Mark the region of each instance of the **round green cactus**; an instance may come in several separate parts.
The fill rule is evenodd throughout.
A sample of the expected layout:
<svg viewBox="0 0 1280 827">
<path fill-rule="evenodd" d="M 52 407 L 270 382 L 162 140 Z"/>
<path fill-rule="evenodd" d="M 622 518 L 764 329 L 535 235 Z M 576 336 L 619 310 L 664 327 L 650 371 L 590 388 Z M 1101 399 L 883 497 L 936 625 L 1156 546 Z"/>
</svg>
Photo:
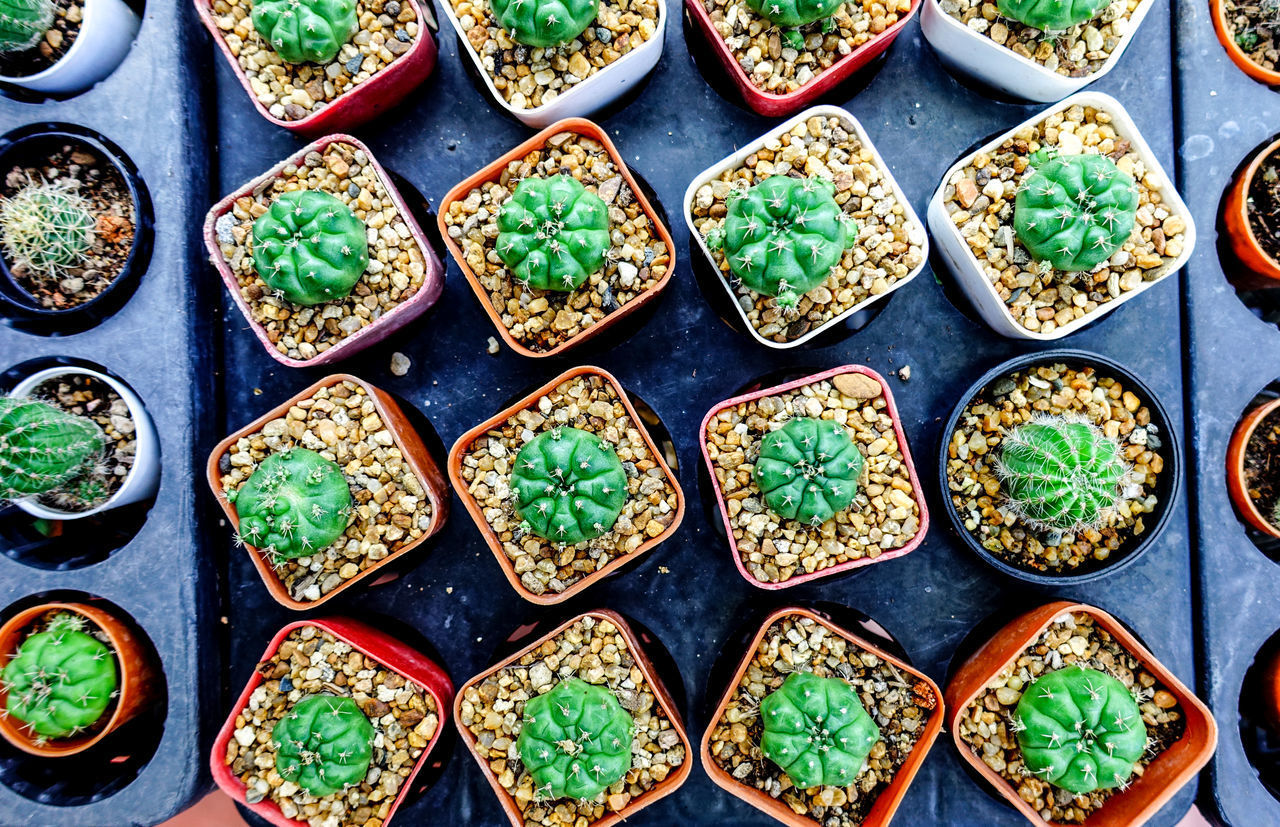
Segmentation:
<svg viewBox="0 0 1280 827">
<path fill-rule="evenodd" d="M 1015 195 L 1014 228 L 1018 240 L 1037 261 L 1047 262 L 1055 269 L 1066 272 L 1089 271 L 1106 261 L 1127 240 L 1134 226 L 1138 196 L 1133 178 L 1121 170 L 1107 157 L 1095 154 L 1054 156 L 1042 152 L 1032 157 L 1033 171 Z"/>
<path fill-rule="evenodd" d="M 44 277 L 59 277 L 69 269 L 84 264 L 96 237 L 96 223 L 89 201 L 80 194 L 78 183 L 70 178 L 28 184 L 12 196 L 0 201 L 0 233 L 9 263 Z"/>
<path fill-rule="evenodd" d="M 796 27 L 806 25 L 829 17 L 839 9 L 845 0 L 747 0 L 748 6 L 777 26 L 788 27 Z"/>
<path fill-rule="evenodd" d="M 51 620 L 45 629 L 26 638 L 0 675 L 0 684 L 7 696 L 5 713 L 22 722 L 38 739 L 63 738 L 81 734 L 99 721 L 116 696 L 118 679 L 116 659 L 109 647 L 85 631 L 88 621 L 80 615 L 61 612 Z"/>
<path fill-rule="evenodd" d="M 251 18 L 255 29 L 270 45 L 284 61 L 294 64 L 308 62 L 327 63 L 336 57 L 344 44 L 355 34 L 359 27 L 355 0 L 253 0 Z"/>
<path fill-rule="evenodd" d="M 623 777 L 631 767 L 633 719 L 610 690 L 574 677 L 558 683 L 550 692 L 531 698 L 524 707 L 524 720 L 516 744 L 521 760 L 533 779 L 536 800 L 564 798 L 591 800 Z"/>
<path fill-rule="evenodd" d="M 517 514 L 530 525 L 537 535 L 557 543 L 575 544 L 596 538 L 610 530 L 618 518 L 627 499 L 627 476 L 614 449 L 609 443 L 586 431 L 570 427 L 559 427 L 540 434 L 524 446 L 517 455 L 510 484 Z"/>
<path fill-rule="evenodd" d="M 81 476 L 95 463 L 105 447 L 106 439 L 99 427 L 91 420 L 70 414 L 50 404 L 21 398 L 0 397 L 0 500 L 13 500 L 49 492 L 64 486 Z"/>
<path fill-rule="evenodd" d="M 503 28 L 510 31 L 515 41 L 529 46 L 545 48 L 558 46 L 569 42 L 586 30 L 594 20 L 598 12 L 599 0 L 491 0 L 490 4 L 496 20 Z"/>
<path fill-rule="evenodd" d="M 811 673 L 792 672 L 779 688 L 764 698 L 760 705 L 760 716 L 763 727 L 760 746 L 764 756 L 779 766 L 798 789 L 808 789 L 819 786 L 847 787 L 854 782 L 873 746 L 880 737 L 880 731 L 848 683 L 836 677 L 821 678 Z"/>
<path fill-rule="evenodd" d="M 372 724 L 352 698 L 329 695 L 313 695 L 300 701 L 272 728 L 271 739 L 277 750 L 276 769 L 283 779 L 294 782 L 309 794 L 318 798 L 334 794 L 363 781 L 371 763 L 373 742 L 376 734 Z"/>
<path fill-rule="evenodd" d="M 238 536 L 240 540 L 275 557 L 289 559 L 310 555 L 326 548 L 342 536 L 348 524 L 352 506 L 352 494 L 340 467 L 314 451 L 293 448 L 273 455 L 261 462 L 241 488 L 229 495 L 229 500 L 234 503 L 239 520 Z"/>
<path fill-rule="evenodd" d="M 0 53 L 11 53 L 25 50 L 39 44 L 53 24 L 55 12 L 55 3 L 51 0 L 0 0 Z"/>
<path fill-rule="evenodd" d="M 1096 669 L 1069 666 L 1040 676 L 1026 688 L 1016 708 L 1013 726 L 1027 769 L 1043 780 L 1075 795 L 1085 794 L 1095 790 L 1127 787 L 1135 765 L 1146 749 L 1147 732 L 1135 699 L 1119 680 Z"/>
<path fill-rule="evenodd" d="M 296 190 L 282 193 L 267 211 L 255 220 L 253 227 L 255 270 L 268 286 L 295 304 L 310 306 L 346 297 L 365 271 L 369 260 L 365 226 L 350 208 L 330 193 L 310 190 Z"/>
<path fill-rule="evenodd" d="M 815 526 L 833 518 L 836 513 L 849 507 L 856 496 L 864 464 L 864 458 L 846 428 L 833 421 L 798 416 L 763 438 L 759 457 L 755 463 L 754 478 L 767 506 L 778 516 Z"/>
<path fill-rule="evenodd" d="M 521 181 L 512 197 L 499 209 L 496 251 L 518 283 L 541 290 L 571 291 L 583 284 L 589 276 L 602 268 L 610 245 L 608 210 L 602 199 L 571 176 L 559 175 L 545 178 L 530 177 Z"/>
<path fill-rule="evenodd" d="M 997 7 L 1000 15 L 1046 32 L 1062 32 L 1095 17 L 1109 5 L 1109 0 L 997 0 Z"/>
</svg>

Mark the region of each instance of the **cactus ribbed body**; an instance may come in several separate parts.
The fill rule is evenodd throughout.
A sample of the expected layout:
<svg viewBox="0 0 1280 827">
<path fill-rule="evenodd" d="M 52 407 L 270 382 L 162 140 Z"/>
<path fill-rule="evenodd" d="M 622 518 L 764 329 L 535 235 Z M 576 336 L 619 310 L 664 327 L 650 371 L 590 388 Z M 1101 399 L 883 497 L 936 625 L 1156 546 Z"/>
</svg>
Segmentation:
<svg viewBox="0 0 1280 827">
<path fill-rule="evenodd" d="M 1138 197 L 1134 180 L 1107 157 L 1098 154 L 1052 156 L 1045 154 L 1033 159 L 1034 169 L 1015 197 L 1014 228 L 1018 240 L 1037 261 L 1045 261 L 1057 270 L 1067 272 L 1089 271 L 1108 260 L 1127 240 L 1134 226 Z"/>
<path fill-rule="evenodd" d="M 376 734 L 373 726 L 353 698 L 328 695 L 314 695 L 298 702 L 285 717 L 276 723 L 270 736 L 277 749 L 276 768 L 282 778 L 295 783 L 311 795 L 319 798 L 337 793 L 364 780 L 372 758 L 372 748 Z"/>
<path fill-rule="evenodd" d="M 359 27 L 355 0 L 253 0 L 251 17 L 254 28 L 286 62 L 294 64 L 308 62 L 327 63 L 336 57 L 344 44 L 355 34 Z"/>
<path fill-rule="evenodd" d="M 631 755 L 633 720 L 610 690 L 575 678 L 560 682 L 549 692 L 531 698 L 524 707 L 524 721 L 517 740 L 517 749 L 533 780 L 535 799 L 540 800 L 564 798 L 592 800 L 623 777 L 631 767 Z"/>
<path fill-rule="evenodd" d="M 510 31 L 515 41 L 529 46 L 545 48 L 553 47 L 570 42 L 590 25 L 598 13 L 599 0 L 491 0 L 490 4 L 496 20 L 505 29 Z"/>
<path fill-rule="evenodd" d="M 298 447 L 269 456 L 258 466 L 243 486 L 230 497 L 235 506 L 239 521 L 238 536 L 242 541 L 275 557 L 290 559 L 310 555 L 326 548 L 343 535 L 349 520 L 352 504 L 352 494 L 339 466 L 315 452 Z"/>
<path fill-rule="evenodd" d="M 516 458 L 510 484 L 518 515 L 529 523 L 537 535 L 554 542 L 573 544 L 596 538 L 611 529 L 621 512 L 627 497 L 627 477 L 616 452 L 607 442 L 586 431 L 570 427 L 562 427 L 540 434 L 522 448 Z"/>
<path fill-rule="evenodd" d="M 255 270 L 268 286 L 295 304 L 310 306 L 347 297 L 368 266 L 368 245 L 365 225 L 348 206 L 327 192 L 308 190 L 283 192 L 266 212 L 255 220 L 253 227 Z"/>
<path fill-rule="evenodd" d="M 496 241 L 496 251 L 517 282 L 542 290 L 569 291 L 581 286 L 589 276 L 602 268 L 610 245 L 608 209 L 603 200 L 571 176 L 557 175 L 545 178 L 530 177 L 521 181 L 512 197 L 501 207 L 498 218 L 499 235 Z"/>
<path fill-rule="evenodd" d="M 843 4 L 844 0 L 747 0 L 748 6 L 777 26 L 786 27 L 794 27 L 806 25 L 831 16 Z"/>
<path fill-rule="evenodd" d="M 836 677 L 821 678 L 811 673 L 796 672 L 789 675 L 782 685 L 763 699 L 759 712 L 763 727 L 761 750 L 766 757 L 780 767 L 798 789 L 808 789 L 819 786 L 847 787 L 852 784 L 875 743 L 880 737 L 880 732 L 849 683 Z"/>
<path fill-rule="evenodd" d="M 79 184 L 70 178 L 28 184 L 12 196 L 0 201 L 0 234 L 9 264 L 20 266 L 36 275 L 57 277 L 70 268 L 83 264 L 95 238 L 96 224 L 89 201 L 79 194 Z"/>
<path fill-rule="evenodd" d="M 95 423 L 87 419 L 69 414 L 50 404 L 26 399 L 0 397 L 0 500 L 12 500 L 45 493 L 64 486 L 83 474 L 98 458 L 105 446 L 105 436 Z"/>
<path fill-rule="evenodd" d="M 84 631 L 87 621 L 79 615 L 63 612 L 52 619 L 45 630 L 28 636 L 0 675 L 0 681 L 7 696 L 6 711 L 40 739 L 63 738 L 80 734 L 99 721 L 115 697 L 118 682 L 116 658 L 105 644 Z"/>
<path fill-rule="evenodd" d="M 1108 4 L 1108 0 L 997 0 L 997 7 L 1000 15 L 1046 32 L 1062 32 L 1097 16 Z"/>
<path fill-rule="evenodd" d="M 38 44 L 53 24 L 55 12 L 54 0 L 0 0 L 0 53 L 9 53 L 22 51 Z"/>
<path fill-rule="evenodd" d="M 849 507 L 856 496 L 865 461 L 846 428 L 833 421 L 799 416 L 764 437 L 755 467 L 755 480 L 768 507 L 779 516 L 815 526 L 833 518 L 836 513 Z"/>
</svg>

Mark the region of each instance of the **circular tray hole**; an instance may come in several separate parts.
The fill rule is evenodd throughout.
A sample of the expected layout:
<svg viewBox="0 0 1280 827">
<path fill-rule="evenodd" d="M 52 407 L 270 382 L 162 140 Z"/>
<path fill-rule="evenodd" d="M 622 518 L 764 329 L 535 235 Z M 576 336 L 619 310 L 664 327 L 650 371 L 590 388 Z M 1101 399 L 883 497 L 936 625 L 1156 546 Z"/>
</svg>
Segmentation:
<svg viewBox="0 0 1280 827">
<path fill-rule="evenodd" d="M 1268 680 L 1263 676 L 1273 668 L 1280 651 L 1280 630 L 1269 638 L 1258 651 L 1245 674 L 1238 703 L 1240 737 L 1246 756 L 1263 785 L 1274 798 L 1280 801 L 1280 727 L 1269 719 L 1267 711 Z"/>
<path fill-rule="evenodd" d="M 45 92 L 27 89 L 14 83 L 0 82 L 0 94 L 12 99 L 28 103 L 40 103 L 52 100 L 63 100 L 78 96 L 90 90 L 86 89 L 69 92 Z M 86 15 L 86 0 L 59 0 L 57 5 L 62 11 L 55 22 L 55 26 L 63 37 L 62 43 L 70 44 L 63 54 L 64 59 L 76 42 L 66 36 L 72 30 L 59 24 L 66 11 L 73 6 L 78 7 Z M 124 0 L 124 5 L 130 8 L 141 20 L 145 20 L 145 0 Z M 6 65 L 0 69 L 0 74 L 14 76 L 16 71 L 21 71 L 23 76 L 29 76 L 36 73 L 18 68 L 23 65 L 15 61 L 12 66 Z M 39 58 L 42 62 L 33 67 L 38 71 L 45 71 L 53 65 L 47 57 Z M 120 59 L 121 63 L 132 48 L 132 43 Z M 118 62 L 108 73 L 108 78 L 118 67 Z M 76 29 L 77 38 L 84 33 Z M 46 44 L 42 42 L 34 48 L 40 48 Z"/>
<path fill-rule="evenodd" d="M 1273 515 L 1280 512 L 1280 407 L 1256 421 L 1249 420 L 1252 428 L 1241 458 L 1243 469 L 1242 488 L 1253 505 L 1248 516 L 1231 493 L 1233 510 L 1250 540 L 1265 555 L 1275 562 L 1280 562 L 1280 538 L 1270 534 L 1253 523 L 1256 519 L 1266 523 L 1279 522 Z M 1280 380 L 1276 380 L 1264 388 L 1246 405 L 1233 429 L 1233 441 L 1236 434 L 1243 434 L 1245 419 L 1256 411 L 1280 398 Z M 1227 472 L 1229 481 L 1236 474 L 1229 455 Z"/>
</svg>

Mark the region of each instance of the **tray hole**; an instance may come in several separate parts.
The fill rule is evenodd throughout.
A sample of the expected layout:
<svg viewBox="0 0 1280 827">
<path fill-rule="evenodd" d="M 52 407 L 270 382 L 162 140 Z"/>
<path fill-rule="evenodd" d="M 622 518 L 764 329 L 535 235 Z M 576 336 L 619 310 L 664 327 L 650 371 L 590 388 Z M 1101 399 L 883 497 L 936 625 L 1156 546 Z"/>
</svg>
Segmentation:
<svg viewBox="0 0 1280 827">
<path fill-rule="evenodd" d="M 1280 537 L 1261 529 L 1256 522 L 1273 525 L 1275 533 L 1280 533 L 1280 528 L 1272 524 L 1280 521 L 1273 516 L 1273 511 L 1280 511 L 1280 406 L 1263 416 L 1260 420 L 1246 424 L 1246 417 L 1280 398 L 1280 380 L 1275 380 L 1257 393 L 1242 412 L 1233 431 L 1232 440 L 1243 439 L 1247 428 L 1250 436 L 1243 443 L 1238 465 L 1228 465 L 1229 489 L 1234 512 L 1252 543 L 1271 560 L 1280 563 Z M 1248 499 L 1247 504 L 1237 499 L 1237 492 Z M 1232 480 L 1239 480 L 1238 489 Z M 1237 467 L 1241 472 L 1237 478 Z"/>
<path fill-rule="evenodd" d="M 1280 696 L 1275 693 L 1280 684 L 1266 676 L 1268 672 L 1280 666 L 1280 631 L 1272 634 L 1258 651 L 1245 674 L 1238 703 L 1239 728 L 1242 744 L 1247 758 L 1263 785 L 1274 799 L 1280 800 L 1280 721 L 1271 720 L 1276 713 L 1268 713 L 1268 706 L 1275 706 Z"/>
</svg>

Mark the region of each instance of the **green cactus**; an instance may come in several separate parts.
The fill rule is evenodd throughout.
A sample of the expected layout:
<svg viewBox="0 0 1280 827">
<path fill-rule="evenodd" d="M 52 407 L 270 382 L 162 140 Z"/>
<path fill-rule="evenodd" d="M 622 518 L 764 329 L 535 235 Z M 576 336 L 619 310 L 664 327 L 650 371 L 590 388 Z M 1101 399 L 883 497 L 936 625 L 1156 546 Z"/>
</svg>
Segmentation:
<svg viewBox="0 0 1280 827">
<path fill-rule="evenodd" d="M 70 414 L 50 404 L 21 398 L 0 397 L 0 500 L 14 500 L 47 493 L 68 485 L 89 471 L 104 450 L 107 438 L 92 420 Z"/>
<path fill-rule="evenodd" d="M 0 0 L 0 53 L 12 53 L 26 50 L 35 46 L 42 41 L 54 22 L 55 10 L 54 0 Z"/>
<path fill-rule="evenodd" d="M 50 278 L 60 278 L 67 270 L 84 264 L 96 237 L 96 223 L 89 201 L 80 194 L 78 182 L 64 177 L 53 181 L 30 182 L 13 196 L 0 200 L 0 234 L 10 266 L 19 266 L 35 275 Z"/>
<path fill-rule="evenodd" d="M 312 796 L 320 798 L 340 792 L 363 781 L 369 769 L 376 732 L 373 726 L 354 699 L 324 694 L 307 697 L 295 704 L 287 715 L 276 723 L 271 734 L 272 745 L 277 749 L 276 768 L 281 778 L 295 783 Z"/>
<path fill-rule="evenodd" d="M 1041 779 L 1075 795 L 1087 794 L 1099 789 L 1127 788 L 1135 765 L 1146 749 L 1147 733 L 1138 705 L 1129 690 L 1116 678 L 1096 669 L 1068 666 L 1040 676 L 1025 689 L 1014 714 L 1013 726 L 1027 769 Z"/>
<path fill-rule="evenodd" d="M 258 217 L 253 224 L 255 270 L 268 286 L 295 304 L 310 306 L 347 297 L 369 263 L 365 225 L 348 206 L 326 191 L 296 190 L 282 193 L 265 213 Z"/>
<path fill-rule="evenodd" d="M 251 17 L 254 28 L 284 61 L 294 64 L 307 62 L 328 63 L 336 57 L 345 43 L 355 34 L 359 27 L 355 0 L 253 0 Z"/>
<path fill-rule="evenodd" d="M 609 443 L 586 431 L 571 427 L 559 427 L 540 434 L 524 446 L 517 455 L 510 483 L 517 514 L 528 523 L 537 535 L 557 543 L 575 544 L 596 538 L 610 530 L 618 518 L 627 499 L 627 477 L 617 454 Z"/>
<path fill-rule="evenodd" d="M 1000 15 L 1045 32 L 1062 32 L 1094 18 L 1109 5 L 1109 0 L 997 0 L 997 7 Z"/>
<path fill-rule="evenodd" d="M 846 428 L 833 421 L 797 416 L 764 437 L 754 469 L 754 479 L 768 508 L 782 518 L 799 521 L 807 525 L 818 526 L 850 506 L 856 496 L 864 464 L 864 458 Z"/>
<path fill-rule="evenodd" d="M 525 706 L 523 723 L 516 744 L 522 762 L 532 778 L 537 801 L 563 798 L 591 800 L 625 776 L 631 765 L 633 719 L 610 690 L 575 678 L 558 683 L 551 691 L 531 698 Z"/>
<path fill-rule="evenodd" d="M 515 41 L 528 46 L 546 48 L 568 43 L 587 29 L 598 14 L 599 0 L 491 0 L 490 5 L 496 20 L 501 27 L 510 31 Z"/>
<path fill-rule="evenodd" d="M 352 494 L 340 467 L 314 451 L 294 448 L 269 456 L 257 467 L 242 487 L 227 497 L 235 506 L 239 520 L 238 538 L 243 542 L 264 551 L 274 558 L 291 559 L 310 555 L 326 548 L 342 536 L 348 524 L 352 508 Z"/>
<path fill-rule="evenodd" d="M 583 284 L 589 276 L 602 268 L 611 243 L 607 207 L 599 196 L 585 189 L 580 182 L 568 175 L 557 175 L 545 178 L 530 177 L 521 181 L 512 197 L 501 207 L 498 217 L 497 253 L 519 284 L 542 290 L 571 291 Z"/>
<path fill-rule="evenodd" d="M 832 677 L 823 678 L 810 673 L 792 672 L 781 686 L 763 699 L 759 712 L 763 727 L 760 747 L 765 757 L 779 766 L 798 790 L 820 786 L 848 787 L 854 782 L 875 743 L 880 739 L 880 731 L 849 684 L 840 678 Z"/>
<path fill-rule="evenodd" d="M 117 662 L 109 647 L 85 631 L 87 620 L 79 615 L 65 612 L 55 615 L 44 630 L 27 636 L 0 675 L 0 686 L 7 695 L 5 713 L 22 722 L 40 740 L 64 738 L 82 733 L 99 721 L 117 695 Z"/>
<path fill-rule="evenodd" d="M 843 4 L 844 0 L 746 0 L 749 7 L 775 25 L 782 28 L 782 35 L 793 48 L 804 49 L 804 36 L 797 28 L 822 20 L 824 33 L 828 33 L 836 28 L 832 16 Z"/>
</svg>

